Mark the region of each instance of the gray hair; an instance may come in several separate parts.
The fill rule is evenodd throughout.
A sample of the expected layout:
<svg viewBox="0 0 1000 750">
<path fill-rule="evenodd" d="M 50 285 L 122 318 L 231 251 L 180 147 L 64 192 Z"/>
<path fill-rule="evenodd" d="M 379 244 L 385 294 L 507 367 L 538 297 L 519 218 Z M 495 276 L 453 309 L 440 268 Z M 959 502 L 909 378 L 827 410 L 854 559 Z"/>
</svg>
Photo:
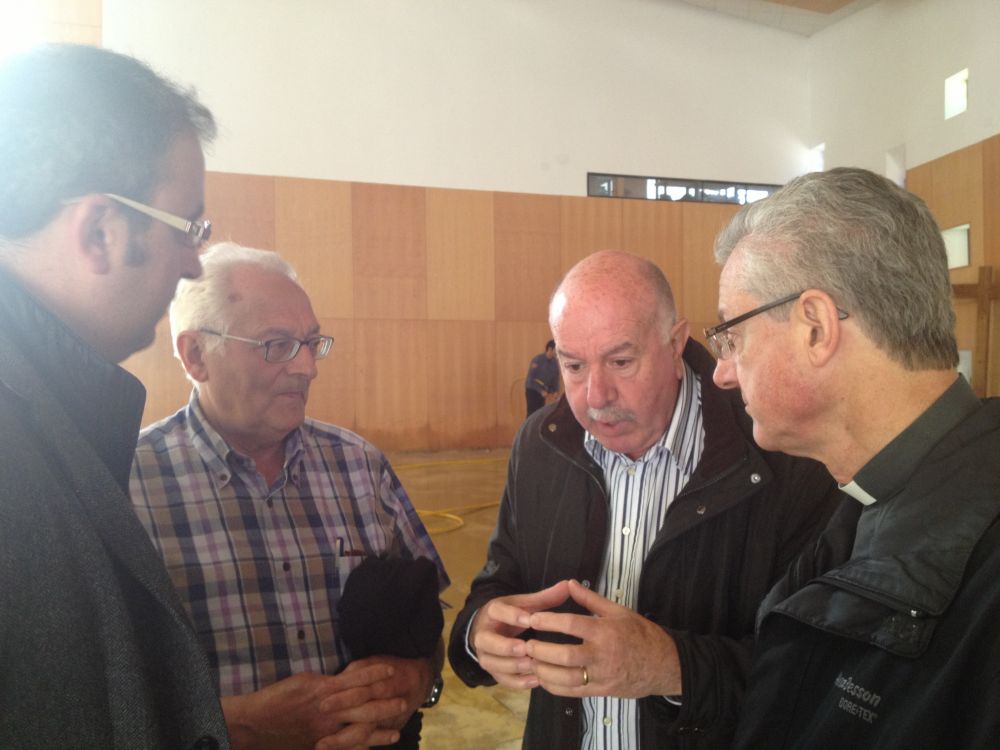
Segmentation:
<svg viewBox="0 0 1000 750">
<path fill-rule="evenodd" d="M 886 354 L 909 370 L 944 369 L 956 366 L 958 358 L 948 265 L 942 234 L 925 202 L 880 175 L 857 168 L 840 168 L 798 177 L 768 198 L 744 207 L 720 234 L 715 243 L 715 260 L 723 266 L 739 244 L 744 260 L 739 285 L 764 303 L 811 287 L 824 291 L 859 324 L 867 337 Z M 788 317 L 790 308 L 782 306 L 769 313 L 778 318 Z"/>
<path fill-rule="evenodd" d="M 298 277 L 291 265 L 275 252 L 245 247 L 229 241 L 212 245 L 200 258 L 203 270 L 201 276 L 196 279 L 182 279 L 169 309 L 169 320 L 175 356 L 179 356 L 176 345 L 177 337 L 181 332 L 208 329 L 225 334 L 234 322 L 227 314 L 225 301 L 230 291 L 231 271 L 238 267 L 251 266 L 283 275 L 298 284 Z M 204 339 L 203 349 L 207 352 L 215 351 L 224 345 L 225 340 L 215 335 Z"/>
</svg>

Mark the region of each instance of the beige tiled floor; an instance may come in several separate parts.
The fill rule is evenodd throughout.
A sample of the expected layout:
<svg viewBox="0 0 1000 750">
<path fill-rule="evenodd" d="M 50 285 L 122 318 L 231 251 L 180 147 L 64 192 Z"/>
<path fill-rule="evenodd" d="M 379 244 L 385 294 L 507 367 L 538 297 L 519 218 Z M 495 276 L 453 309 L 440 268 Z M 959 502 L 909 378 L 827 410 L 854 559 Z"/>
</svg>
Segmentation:
<svg viewBox="0 0 1000 750">
<path fill-rule="evenodd" d="M 493 528 L 506 474 L 507 451 L 390 454 L 393 466 L 421 514 L 444 561 L 453 583 L 441 598 L 449 606 L 445 611 L 445 635 L 446 639 L 457 611 L 463 605 L 471 580 L 484 563 L 487 540 Z M 472 689 L 465 686 L 446 664 L 444 673 L 445 689 L 439 706 L 425 712 L 421 746 L 423 750 L 516 750 L 520 747 L 529 694 L 497 687 Z"/>
</svg>

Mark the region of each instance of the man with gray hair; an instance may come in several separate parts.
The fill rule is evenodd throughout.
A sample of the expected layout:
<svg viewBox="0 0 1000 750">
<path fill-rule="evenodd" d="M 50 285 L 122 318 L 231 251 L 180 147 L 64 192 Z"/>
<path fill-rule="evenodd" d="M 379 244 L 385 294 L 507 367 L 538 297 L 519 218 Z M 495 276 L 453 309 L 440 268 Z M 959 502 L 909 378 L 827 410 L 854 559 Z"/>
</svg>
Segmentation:
<svg viewBox="0 0 1000 750">
<path fill-rule="evenodd" d="M 457 674 L 469 685 L 499 684 L 510 689 L 532 689 L 523 747 L 541 749 L 729 748 L 737 720 L 749 663 L 754 616 L 760 601 L 791 560 L 820 530 L 840 497 L 828 473 L 815 462 L 762 451 L 751 441 L 749 421 L 736 394 L 717 389 L 710 379 L 715 362 L 688 334 L 689 323 L 677 313 L 668 280 L 653 262 L 627 253 L 607 251 L 590 255 L 568 271 L 551 300 L 549 316 L 565 389 L 562 399 L 528 417 L 512 447 L 507 484 L 485 564 L 452 630 L 448 655 Z"/>
<path fill-rule="evenodd" d="M 760 446 L 821 460 L 849 496 L 815 546 L 803 553 L 763 603 L 759 616 L 757 653 L 736 744 L 746 748 L 907 747 L 993 747 L 1000 732 L 1000 587 L 1000 399 L 979 400 L 955 369 L 958 360 L 946 254 L 940 232 L 925 203 L 884 178 L 864 170 L 843 168 L 799 177 L 767 199 L 744 208 L 716 240 L 716 257 L 721 265 L 720 324 L 705 333 L 718 358 L 714 381 L 723 388 L 740 388 Z"/>
<path fill-rule="evenodd" d="M 201 217 L 204 199 L 204 144 L 215 136 L 215 120 L 198 99 L 129 56 L 81 45 L 46 45 L 7 59 L 0 67 L 0 441 L 0 748 L 61 748 L 204 750 L 229 747 L 221 710 L 206 659 L 161 562 L 132 511 L 127 495 L 129 472 L 145 398 L 143 385 L 115 364 L 148 345 L 180 279 L 199 276 L 198 248 L 211 228 Z"/>
<path fill-rule="evenodd" d="M 132 498 L 136 512 L 162 556 L 202 640 L 218 682 L 234 748 L 304 750 L 388 744 L 402 736 L 405 747 L 416 747 L 420 723 L 418 709 L 440 684 L 440 592 L 449 580 L 424 526 L 382 452 L 353 432 L 305 417 L 310 385 L 334 341 L 321 328 L 291 266 L 275 253 L 221 243 L 202 255 L 203 277 L 180 285 L 169 313 L 175 352 L 194 387 L 188 405 L 141 433 L 132 474 Z M 344 636 L 359 615 L 344 612 L 345 586 L 382 557 L 422 564 L 420 583 L 437 629 L 423 627 L 427 649 L 410 654 L 395 649 L 362 652 Z M 373 628 L 396 628 L 402 641 L 423 624 L 412 608 L 389 623 L 374 623 Z M 392 605 L 370 591 L 375 608 Z"/>
</svg>

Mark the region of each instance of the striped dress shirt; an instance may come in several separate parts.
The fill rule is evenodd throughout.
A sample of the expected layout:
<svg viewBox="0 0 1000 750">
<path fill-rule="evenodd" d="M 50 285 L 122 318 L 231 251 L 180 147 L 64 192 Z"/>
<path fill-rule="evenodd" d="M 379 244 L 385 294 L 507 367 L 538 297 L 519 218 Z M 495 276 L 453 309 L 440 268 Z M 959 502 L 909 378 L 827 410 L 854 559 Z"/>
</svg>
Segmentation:
<svg viewBox="0 0 1000 750">
<path fill-rule="evenodd" d="M 663 524 L 669 505 L 687 483 L 702 455 L 704 440 L 700 381 L 685 361 L 674 415 L 664 435 L 637 460 L 606 449 L 587 431 L 584 441 L 585 448 L 603 471 L 609 500 L 609 536 L 597 591 L 609 599 L 626 607 L 636 609 L 640 577 L 645 559 Z M 610 697 L 592 697 L 583 700 L 585 730 L 582 745 L 585 750 L 634 750 L 638 748 L 638 705 L 636 700 Z"/>
<path fill-rule="evenodd" d="M 132 474 L 131 493 L 136 512 L 164 561 L 211 661 L 223 696 L 248 693 L 300 672 L 334 673 L 351 658 L 337 634 L 337 605 L 346 576 L 367 556 L 428 557 L 438 566 L 441 590 L 450 582 L 442 563 L 411 502 L 382 452 L 349 430 L 308 419 L 285 440 L 285 468 L 269 488 L 250 459 L 232 450 L 207 421 L 194 392 L 186 408 L 141 432 Z"/>
</svg>

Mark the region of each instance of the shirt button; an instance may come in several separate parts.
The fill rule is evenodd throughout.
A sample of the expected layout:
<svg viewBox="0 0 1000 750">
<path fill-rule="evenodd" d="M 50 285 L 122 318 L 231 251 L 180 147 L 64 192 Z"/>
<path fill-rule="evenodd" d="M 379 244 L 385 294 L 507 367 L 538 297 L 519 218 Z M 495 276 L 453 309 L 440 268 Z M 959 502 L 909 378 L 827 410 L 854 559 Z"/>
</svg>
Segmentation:
<svg viewBox="0 0 1000 750">
<path fill-rule="evenodd" d="M 603 718 L 603 722 L 604 726 L 611 726 L 612 724 L 612 719 L 606 716 Z"/>
<path fill-rule="evenodd" d="M 581 585 L 585 588 L 589 589 L 591 585 L 589 580 L 583 580 L 582 582 L 581 580 Z"/>
<path fill-rule="evenodd" d="M 272 508 L 273 506 L 273 501 L 270 497 L 266 499 L 266 504 L 268 508 Z"/>
<path fill-rule="evenodd" d="M 557 429 L 557 425 L 553 424 L 549 424 L 547 428 L 549 432 L 555 432 Z"/>
<path fill-rule="evenodd" d="M 756 484 L 760 483 L 763 480 L 760 474 L 755 472 L 751 474 L 750 479 L 751 483 Z"/>
<path fill-rule="evenodd" d="M 574 710 L 572 707 L 568 707 L 564 709 L 564 711 L 565 715 L 571 717 L 574 715 Z"/>
<path fill-rule="evenodd" d="M 285 561 L 282 566 L 283 570 L 287 572 L 288 570 L 289 572 L 291 567 L 289 562 Z"/>
<path fill-rule="evenodd" d="M 305 639 L 305 631 L 301 629 L 297 631 L 297 637 L 300 641 Z"/>
<path fill-rule="evenodd" d="M 630 528 L 628 527 L 623 527 L 622 532 L 623 536 L 628 536 L 631 532 Z"/>
<path fill-rule="evenodd" d="M 636 472 L 636 470 L 634 466 L 630 466 L 629 468 L 628 466 L 627 472 L 630 476 L 634 476 Z"/>
<path fill-rule="evenodd" d="M 707 509 L 705 505 L 699 505 L 696 509 L 696 514 L 701 515 L 705 514 L 705 513 Z"/>
</svg>

